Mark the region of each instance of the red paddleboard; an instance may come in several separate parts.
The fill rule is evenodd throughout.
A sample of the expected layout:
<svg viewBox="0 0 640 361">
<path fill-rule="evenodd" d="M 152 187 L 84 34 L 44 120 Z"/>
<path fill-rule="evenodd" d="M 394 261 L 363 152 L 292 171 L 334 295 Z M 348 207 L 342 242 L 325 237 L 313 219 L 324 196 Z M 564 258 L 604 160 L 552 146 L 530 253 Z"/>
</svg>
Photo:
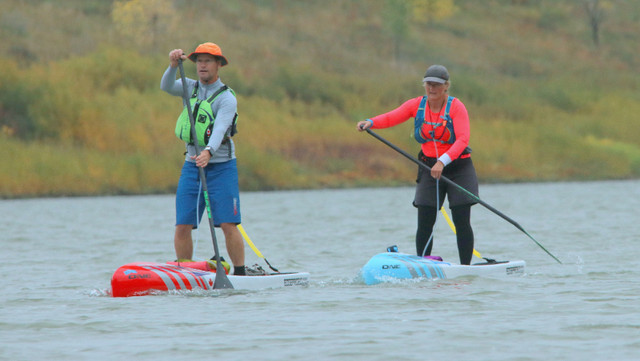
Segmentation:
<svg viewBox="0 0 640 361">
<path fill-rule="evenodd" d="M 213 290 L 216 276 L 215 271 L 184 267 L 186 263 L 180 262 L 179 266 L 177 262 L 161 263 L 140 262 L 127 264 L 118 268 L 113 275 L 111 281 L 111 293 L 113 297 L 143 296 L 158 292 L 174 290 L 185 291 L 197 289 Z M 309 273 L 303 272 L 294 272 L 290 273 L 280 273 L 250 276 L 239 276 L 231 275 L 227 276 L 234 289 L 248 289 L 253 290 L 293 286 L 305 286 L 309 284 Z M 208 261 L 194 262 L 196 267 L 203 268 L 208 268 Z"/>
<path fill-rule="evenodd" d="M 199 268 L 190 268 L 184 267 L 185 263 L 181 262 L 179 267 L 177 262 L 171 262 L 175 264 L 149 263 L 132 263 L 122 266 L 116 270 L 112 277 L 111 284 L 113 297 L 125 297 L 150 294 L 153 291 L 184 290 L 191 290 L 195 288 L 212 289 L 215 278 L 215 270 L 208 270 L 208 265 L 206 261 L 200 262 L 187 262 Z"/>
</svg>

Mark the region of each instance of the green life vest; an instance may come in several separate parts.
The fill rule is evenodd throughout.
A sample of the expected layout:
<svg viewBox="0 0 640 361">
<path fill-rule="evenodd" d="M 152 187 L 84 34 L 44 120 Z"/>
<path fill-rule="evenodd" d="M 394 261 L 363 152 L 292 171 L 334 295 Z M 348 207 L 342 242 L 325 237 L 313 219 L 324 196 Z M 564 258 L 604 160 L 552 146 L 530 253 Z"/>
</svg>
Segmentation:
<svg viewBox="0 0 640 361">
<path fill-rule="evenodd" d="M 215 115 L 212 108 L 212 104 L 221 93 L 228 90 L 235 96 L 235 92 L 230 88 L 225 85 L 218 90 L 206 100 L 204 105 L 202 105 L 203 100 L 198 99 L 197 95 L 199 82 L 195 84 L 191 98 L 189 99 L 194 117 L 196 134 L 198 141 L 198 145 L 202 147 L 207 145 L 212 132 L 215 120 Z M 191 124 L 189 118 L 187 106 L 185 106 L 176 123 L 175 134 L 178 138 L 190 144 L 194 144 L 191 134 Z M 237 133 L 237 122 L 238 114 L 236 113 L 230 127 L 226 132 L 226 136 L 223 142 Z"/>
</svg>

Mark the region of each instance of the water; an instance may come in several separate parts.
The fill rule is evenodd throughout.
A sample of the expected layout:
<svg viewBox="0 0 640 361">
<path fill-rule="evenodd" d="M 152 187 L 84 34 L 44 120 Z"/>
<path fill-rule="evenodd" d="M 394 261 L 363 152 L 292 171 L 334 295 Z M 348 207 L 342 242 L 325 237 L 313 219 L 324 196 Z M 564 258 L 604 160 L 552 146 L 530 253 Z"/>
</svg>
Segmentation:
<svg viewBox="0 0 640 361">
<path fill-rule="evenodd" d="M 319 360 L 636 360 L 640 358 L 640 272 L 637 267 L 639 230 L 637 210 L 640 205 L 640 180 L 603 182 L 496 185 L 481 185 L 481 198 L 515 220 L 565 264 L 558 264 L 513 226 L 479 205 L 471 212 L 478 252 L 495 259 L 523 259 L 528 262 L 526 276 L 501 279 L 468 277 L 456 280 L 411 282 L 366 286 L 357 279 L 358 270 L 371 256 L 396 243 L 404 252 L 412 252 L 416 213 L 411 204 L 413 191 L 409 188 L 242 193 L 244 227 L 264 256 L 282 271 L 311 271 L 312 281 L 308 287 L 255 291 L 217 291 L 117 299 L 107 297 L 110 278 L 117 267 L 133 261 L 165 261 L 173 258 L 173 196 L 157 196 L 0 200 L 0 232 L 2 285 L 0 319 L 0 360 L 179 360 L 192 359 Z M 454 236 L 442 217 L 437 224 L 434 252 L 448 260 L 457 260 Z M 211 257 L 212 244 L 206 223 L 198 235 L 198 258 Z M 247 264 L 267 265 L 247 247 Z"/>
</svg>

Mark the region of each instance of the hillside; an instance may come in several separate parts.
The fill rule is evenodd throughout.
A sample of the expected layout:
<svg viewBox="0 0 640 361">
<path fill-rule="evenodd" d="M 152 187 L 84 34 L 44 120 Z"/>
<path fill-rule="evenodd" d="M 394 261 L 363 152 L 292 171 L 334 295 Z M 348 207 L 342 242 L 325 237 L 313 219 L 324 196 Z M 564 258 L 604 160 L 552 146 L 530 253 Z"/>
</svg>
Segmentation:
<svg viewBox="0 0 640 361">
<path fill-rule="evenodd" d="M 257 190 L 396 185 L 412 185 L 416 167 L 373 138 L 355 130 L 356 121 L 390 110 L 423 92 L 420 79 L 428 66 L 435 63 L 446 64 L 452 75 L 451 93 L 465 103 L 471 116 L 473 159 L 482 182 L 544 181 L 631 178 L 640 177 L 640 142 L 638 138 L 640 102 L 640 48 L 640 1 L 599 1 L 598 41 L 595 45 L 585 1 L 523 0 L 397 0 L 305 1 L 283 0 L 194 1 L 166 0 L 106 1 L 98 0 L 33 1 L 5 0 L 0 5 L 0 53 L 0 150 L 3 155 L 0 176 L 0 197 L 161 193 L 175 190 L 184 147 L 172 134 L 181 101 L 158 90 L 160 78 L 168 63 L 167 53 L 176 47 L 190 51 L 203 41 L 217 42 L 231 63 L 221 71 L 222 79 L 238 93 L 240 120 L 237 144 L 242 191 Z M 410 123 L 377 132 L 404 149 L 417 154 L 418 146 L 410 137 Z M 187 74 L 194 77 L 193 66 L 187 63 Z"/>
</svg>

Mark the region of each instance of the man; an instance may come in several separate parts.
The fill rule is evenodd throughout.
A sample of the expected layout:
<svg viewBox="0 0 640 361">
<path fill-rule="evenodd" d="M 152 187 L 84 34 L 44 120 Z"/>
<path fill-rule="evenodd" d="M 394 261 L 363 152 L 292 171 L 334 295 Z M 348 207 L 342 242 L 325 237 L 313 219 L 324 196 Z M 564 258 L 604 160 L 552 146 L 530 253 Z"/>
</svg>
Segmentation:
<svg viewBox="0 0 640 361">
<path fill-rule="evenodd" d="M 191 139 L 190 126 L 186 106 L 183 99 L 184 109 L 176 124 L 176 136 L 186 143 L 186 155 L 176 194 L 176 226 L 174 240 L 175 249 L 178 260 L 190 260 L 193 255 L 192 229 L 197 228 L 205 209 L 205 203 L 199 176 L 199 167 L 204 167 L 210 200 L 212 215 L 216 227 L 220 227 L 224 233 L 227 251 L 234 267 L 233 275 L 245 275 L 244 243 L 237 226 L 241 222 L 237 168 L 234 143 L 231 138 L 235 130 L 235 121 L 237 117 L 237 102 L 234 92 L 221 82 L 218 73 L 220 68 L 228 64 L 219 46 L 213 43 L 208 42 L 199 45 L 187 58 L 182 49 L 172 50 L 169 54 L 170 63 L 161 80 L 161 89 L 174 96 L 183 96 L 183 88 L 181 79 L 175 80 L 180 59 L 188 59 L 196 63 L 198 80 L 186 78 L 187 88 L 196 125 L 197 140 Z M 196 155 L 196 140 L 202 152 Z"/>
</svg>

